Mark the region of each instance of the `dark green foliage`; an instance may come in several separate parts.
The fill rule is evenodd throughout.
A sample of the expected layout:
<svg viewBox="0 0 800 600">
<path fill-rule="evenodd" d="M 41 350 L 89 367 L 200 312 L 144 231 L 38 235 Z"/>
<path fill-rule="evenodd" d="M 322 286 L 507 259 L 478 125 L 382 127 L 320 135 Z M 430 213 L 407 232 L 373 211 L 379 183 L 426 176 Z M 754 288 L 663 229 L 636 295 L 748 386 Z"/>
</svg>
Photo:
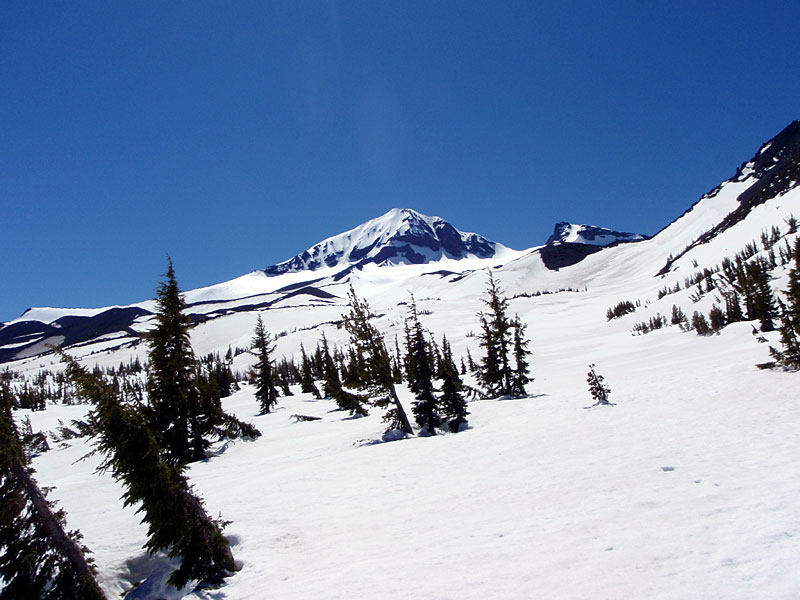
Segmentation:
<svg viewBox="0 0 800 600">
<path fill-rule="evenodd" d="M 189 337 L 190 318 L 184 313 L 186 305 L 177 283 L 171 259 L 165 277 L 157 289 L 155 326 L 147 335 L 150 352 L 149 358 L 150 366 L 147 384 L 149 408 L 147 414 L 149 426 L 160 434 L 160 442 L 167 460 L 174 463 L 195 461 L 204 458 L 208 442 L 203 437 L 204 432 L 200 422 L 201 414 L 199 392 L 195 383 L 195 361 Z"/>
<path fill-rule="evenodd" d="M 458 432 L 462 425 L 466 425 L 468 412 L 466 400 L 463 396 L 463 384 L 453 359 L 449 343 L 445 336 L 442 343 L 441 391 L 438 401 L 443 420 L 447 421 L 448 429 L 453 433 Z"/>
<path fill-rule="evenodd" d="M 397 335 L 395 335 L 395 354 L 392 361 L 392 368 L 394 381 L 397 385 L 403 383 L 403 368 L 402 366 L 404 362 L 402 354 L 400 350 L 399 341 Z"/>
<path fill-rule="evenodd" d="M 658 313 L 649 319 L 649 320 L 634 324 L 633 328 L 633 332 L 639 334 L 646 334 L 664 327 L 668 325 L 668 320 L 663 316 Z"/>
<path fill-rule="evenodd" d="M 780 301 L 780 318 L 781 350 L 770 348 L 771 354 L 785 367 L 796 370 L 800 369 L 800 236 L 795 242 L 793 253 L 794 257 L 794 267 L 790 270 L 788 287 L 784 294 L 786 302 Z"/>
<path fill-rule="evenodd" d="M 301 353 L 302 357 L 301 368 L 301 393 L 311 393 L 316 398 L 320 398 L 320 394 L 314 382 L 314 378 L 312 368 L 312 364 L 307 355 L 304 348 L 301 343 Z"/>
<path fill-rule="evenodd" d="M 230 363 L 221 359 L 218 354 L 211 353 L 201 358 L 197 377 L 204 379 L 213 390 L 215 395 L 220 398 L 224 398 L 230 396 L 234 391 L 238 390 L 238 385 L 235 377 L 230 367 Z"/>
<path fill-rule="evenodd" d="M 482 332 L 479 336 L 480 344 L 484 351 L 484 356 L 478 369 L 478 380 L 485 388 L 487 395 L 493 397 L 512 395 L 512 371 L 509 359 L 509 349 L 511 345 L 512 324 L 507 315 L 508 302 L 490 271 L 489 276 L 489 283 L 487 291 L 488 298 L 481 301 L 489 307 L 488 313 L 480 312 L 478 316 L 480 320 Z"/>
<path fill-rule="evenodd" d="M 359 299 L 351 285 L 348 295 L 351 308 L 349 313 L 343 316 L 344 326 L 350 335 L 352 345 L 355 347 L 354 360 L 358 360 L 358 364 L 350 367 L 358 370 L 359 387 L 367 392 L 376 406 L 388 407 L 383 420 L 389 423 L 388 430 L 397 429 L 408 434 L 413 433 L 409 420 L 396 392 L 391 367 L 391 360 L 383 338 L 375 326 L 370 323 L 371 312 L 368 303 Z"/>
<path fill-rule="evenodd" d="M 0 391 L 0 502 L 0 578 L 3 582 L 0 598 L 4 600 L 29 599 L 58 600 L 104 600 L 105 596 L 97 584 L 93 564 L 84 556 L 89 551 L 80 543 L 81 537 L 78 531 L 68 533 L 64 530 L 65 516 L 63 510 L 55 510 L 52 502 L 48 501 L 36 482 L 21 444 L 11 411 L 11 394 L 4 383 Z"/>
<path fill-rule="evenodd" d="M 477 368 L 477 366 L 474 361 L 471 355 L 469 348 L 467 348 L 467 365 L 469 369 L 470 372 L 475 372 Z"/>
<path fill-rule="evenodd" d="M 424 332 L 418 317 L 416 304 L 412 295 L 409 305 L 409 315 L 407 319 L 407 338 L 406 359 L 408 371 L 408 385 L 415 397 L 412 410 L 416 421 L 421 430 L 431 435 L 436 434 L 436 428 L 441 425 L 441 419 L 438 413 L 437 401 L 434 395 L 433 374 L 429 347 L 424 336 Z"/>
<path fill-rule="evenodd" d="M 676 305 L 673 305 L 670 320 L 670 324 L 675 325 L 684 326 L 688 321 L 685 315 L 680 307 Z"/>
<path fill-rule="evenodd" d="M 532 380 L 528 375 L 530 366 L 527 358 L 531 353 L 528 349 L 529 341 L 525 338 L 524 333 L 527 325 L 522 323 L 517 314 L 513 322 L 513 350 L 515 365 L 512 377 L 512 387 L 511 392 L 513 396 L 522 398 L 528 395 L 524 387 Z"/>
<path fill-rule="evenodd" d="M 701 312 L 695 311 L 693 314 L 691 321 L 691 325 L 698 335 L 710 335 L 712 331 L 705 317 Z"/>
<path fill-rule="evenodd" d="M 171 260 L 169 260 L 167 273 L 157 289 L 155 327 L 146 335 L 150 349 L 150 365 L 147 382 L 148 404 L 144 408 L 143 415 L 149 427 L 155 431 L 165 459 L 173 465 L 204 459 L 212 438 L 243 436 L 252 438 L 260 435 L 257 429 L 222 411 L 220 400 L 220 382 L 209 377 L 195 358 L 189 336 L 190 319 L 184 313 L 186 305 L 177 283 Z"/>
<path fill-rule="evenodd" d="M 606 315 L 608 321 L 613 319 L 618 318 L 624 315 L 635 311 L 636 309 L 635 305 L 631 302 L 626 300 L 620 302 L 613 307 L 608 309 Z"/>
<path fill-rule="evenodd" d="M 139 505 L 138 512 L 143 514 L 142 521 L 148 525 L 148 538 L 144 548 L 149 552 L 166 551 L 170 557 L 182 557 L 181 567 L 171 574 L 168 583 L 181 588 L 191 580 L 208 581 L 217 580 L 236 569 L 228 542 L 222 535 L 219 522 L 212 519 L 206 513 L 202 502 L 191 490 L 184 474 L 185 466 L 172 464 L 164 459 L 155 434 L 135 408 L 122 403 L 111 387 L 88 372 L 73 359 L 62 354 L 62 358 L 67 364 L 67 373 L 78 389 L 78 393 L 92 404 L 91 419 L 100 426 L 95 446 L 105 457 L 99 468 L 103 471 L 110 470 L 113 477 L 124 485 L 126 491 L 123 495 L 124 505 Z"/>
<path fill-rule="evenodd" d="M 770 283 L 771 267 L 767 261 L 760 258 L 747 264 L 746 269 L 749 292 L 747 299 L 748 307 L 748 316 L 751 320 L 756 319 L 760 320 L 761 331 L 767 332 L 775 330 L 774 319 L 779 315 Z"/>
<path fill-rule="evenodd" d="M 587 381 L 590 393 L 595 402 L 592 406 L 603 405 L 614 405 L 609 400 L 611 392 L 610 387 L 604 383 L 604 377 L 596 373 L 594 364 L 590 364 L 587 376 Z"/>
<path fill-rule="evenodd" d="M 264 326 L 260 314 L 257 319 L 254 335 L 251 341 L 251 348 L 256 357 L 256 363 L 253 369 L 254 380 L 256 389 L 255 396 L 259 402 L 260 414 L 267 414 L 277 402 L 278 395 L 275 385 L 275 380 L 271 355 L 274 350 L 274 346 Z"/>
<path fill-rule="evenodd" d="M 712 330 L 715 332 L 719 332 L 726 324 L 724 312 L 716 305 L 713 305 L 709 313 L 709 317 L 708 321 Z"/>
<path fill-rule="evenodd" d="M 323 392 L 325 396 L 334 399 L 337 405 L 339 410 L 348 410 L 351 416 L 365 416 L 369 413 L 365 405 L 365 398 L 359 395 L 348 391 L 343 388 L 339 373 L 330 351 L 329 344 L 323 332 L 322 338 L 321 353 L 323 365 L 324 385 Z"/>
</svg>

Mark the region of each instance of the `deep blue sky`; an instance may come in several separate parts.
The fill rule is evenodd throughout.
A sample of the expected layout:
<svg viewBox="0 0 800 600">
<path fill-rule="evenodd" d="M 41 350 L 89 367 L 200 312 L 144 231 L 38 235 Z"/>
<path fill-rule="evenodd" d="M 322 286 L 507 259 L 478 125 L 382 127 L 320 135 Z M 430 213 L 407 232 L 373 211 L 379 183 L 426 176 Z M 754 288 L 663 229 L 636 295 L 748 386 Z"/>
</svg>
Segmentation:
<svg viewBox="0 0 800 600">
<path fill-rule="evenodd" d="M 306 247 L 396 207 L 411 207 L 519 249 L 544 242 L 558 219 L 653 234 L 725 178 L 800 113 L 799 6 L 792 2 L 760 4 L 729 1 L 724 9 L 697 2 L 503 2 L 44 2 L 7 0 L 0 5 L 0 291 L 0 321 L 17 317 L 28 306 L 103 306 L 150 298 L 171 254 L 183 289 L 216 283 L 288 258 Z"/>
</svg>

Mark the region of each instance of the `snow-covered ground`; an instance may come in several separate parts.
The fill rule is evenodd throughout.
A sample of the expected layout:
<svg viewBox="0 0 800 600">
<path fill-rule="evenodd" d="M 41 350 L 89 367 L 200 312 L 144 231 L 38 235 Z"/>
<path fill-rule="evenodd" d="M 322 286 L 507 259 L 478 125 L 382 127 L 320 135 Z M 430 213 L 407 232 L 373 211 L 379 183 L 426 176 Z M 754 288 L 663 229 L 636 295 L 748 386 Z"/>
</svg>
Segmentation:
<svg viewBox="0 0 800 600">
<path fill-rule="evenodd" d="M 786 235 L 785 218 L 800 214 L 800 187 L 753 210 L 746 220 L 678 259 L 667 276 L 656 276 L 670 254 L 676 255 L 730 211 L 746 183 L 733 182 L 700 203 L 653 239 L 603 250 L 562 271 L 548 271 L 537 254 L 520 252 L 498 265 L 494 258 L 459 261 L 458 275 L 444 273 L 443 264 L 368 266 L 345 280 L 320 282 L 335 298 L 323 306 L 295 297 L 267 310 L 234 313 L 198 325 L 191 334 L 197 354 L 247 346 L 258 314 L 277 339 L 277 357 L 313 349 L 324 331 L 331 344 L 346 345 L 348 335 L 334 323 L 346 312 L 346 290 L 351 283 L 370 303 L 391 349 L 402 330 L 409 292 L 413 291 L 427 326 L 438 340 L 446 332 L 457 361 L 468 352 L 479 359 L 476 333 L 489 266 L 510 298 L 510 310 L 526 322 L 533 352 L 531 397 L 519 400 L 483 400 L 470 402 L 470 429 L 460 433 L 383 442 L 379 410 L 360 420 L 333 411 L 333 402 L 300 395 L 281 399 L 277 412 L 261 417 L 249 386 L 224 401 L 224 407 L 258 426 L 264 435 L 259 440 L 216 445 L 213 457 L 190 468 L 189 476 L 211 513 L 232 521 L 226 531 L 242 569 L 221 588 L 194 594 L 208 599 L 411 598 L 440 599 L 531 598 L 800 598 L 797 558 L 800 554 L 800 402 L 798 373 L 758 370 L 755 365 L 769 360 L 768 344 L 778 345 L 776 332 L 759 344 L 750 323 L 736 323 L 707 338 L 668 327 L 640 337 L 630 334 L 634 324 L 679 305 L 688 316 L 696 308 L 706 313 L 715 300 L 713 292 L 695 304 L 688 289 L 657 299 L 658 290 L 733 255 L 774 224 Z M 73 440 L 35 459 L 38 478 L 67 511 L 69 528 L 80 528 L 96 560 L 102 585 L 114 597 L 164 565 L 141 550 L 146 534 L 133 509 L 121 508 L 121 488 L 107 475 L 93 475 L 98 457 L 75 462 L 89 450 L 85 440 Z M 91 344 L 73 350 L 87 365 L 111 366 L 145 354 L 145 346 L 110 350 Z M 592 403 L 585 380 L 591 362 L 612 388 L 613 407 L 583 408 Z M 30 415 L 35 430 L 48 430 L 82 413 L 84 407 L 54 407 Z M 220 285 L 264 295 L 279 288 L 279 279 L 254 274 Z M 607 323 L 606 310 L 623 299 L 640 303 L 635 312 Z M 14 369 L 32 374 L 42 367 L 59 368 L 46 356 L 12 363 Z M 188 294 L 192 300 L 226 298 L 223 287 Z M 235 369 L 245 369 L 254 359 L 245 353 L 235 358 Z M 775 269 L 775 288 L 785 288 L 786 268 Z M 320 421 L 294 423 L 293 414 L 319 416 Z M 408 410 L 412 398 L 401 389 Z"/>
<path fill-rule="evenodd" d="M 233 521 L 227 530 L 242 569 L 220 590 L 199 595 L 208 598 L 532 598 L 797 598 L 800 585 L 795 563 L 800 551 L 800 480 L 797 476 L 800 430 L 796 374 L 759 371 L 752 365 L 765 359 L 765 348 L 754 341 L 746 324 L 704 340 L 674 329 L 614 342 L 569 339 L 559 348 L 540 330 L 535 337 L 535 382 L 530 385 L 531 399 L 471 401 L 470 429 L 460 433 L 379 443 L 382 426 L 378 412 L 359 420 L 333 411 L 333 402 L 300 395 L 282 399 L 276 413 L 259 417 L 252 389 L 246 387 L 224 402 L 227 409 L 256 424 L 265 435 L 257 440 L 220 446 L 212 458 L 191 468 L 190 477 L 211 513 Z M 40 456 L 35 463 L 40 482 L 56 486 L 52 494 L 68 512 L 70 527 L 79 527 L 95 554 L 103 586 L 114 596 L 154 567 L 141 550 L 146 535 L 132 509 L 123 510 L 118 499 L 123 490 L 108 477 L 92 474 L 97 458 L 75 463 L 89 448 L 79 440 Z M 587 360 L 594 360 L 610 385 L 616 406 L 583 409 L 591 403 L 584 380 Z M 31 414 L 35 430 L 53 428 L 56 418 L 71 419 L 82 407 L 62 407 Z M 292 414 L 320 416 L 322 421 L 294 423 Z"/>
</svg>

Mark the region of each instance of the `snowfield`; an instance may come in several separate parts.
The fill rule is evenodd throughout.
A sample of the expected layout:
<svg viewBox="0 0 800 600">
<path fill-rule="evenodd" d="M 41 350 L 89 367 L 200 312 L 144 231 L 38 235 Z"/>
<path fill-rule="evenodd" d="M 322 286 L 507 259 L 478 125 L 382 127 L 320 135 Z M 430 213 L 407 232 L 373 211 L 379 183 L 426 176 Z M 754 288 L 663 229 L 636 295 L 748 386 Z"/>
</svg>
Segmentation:
<svg viewBox="0 0 800 600">
<path fill-rule="evenodd" d="M 225 408 L 256 424 L 265 435 L 255 441 L 217 445 L 214 457 L 191 468 L 190 477 L 211 513 L 232 521 L 226 530 L 242 568 L 223 588 L 189 597 L 237 599 L 254 598 L 588 598 L 796 598 L 800 589 L 795 563 L 800 549 L 797 462 L 800 443 L 796 374 L 757 371 L 752 363 L 764 359 L 763 347 L 753 341 L 747 325 L 704 340 L 672 330 L 630 339 L 630 348 L 594 352 L 617 406 L 583 409 L 592 402 L 584 386 L 584 361 L 539 345 L 531 399 L 471 401 L 470 429 L 457 434 L 382 442 L 379 414 L 355 420 L 333 411 L 333 402 L 297 395 L 282 399 L 277 412 L 257 417 L 257 404 L 249 386 L 225 400 Z M 80 528 L 97 561 L 103 586 L 114 596 L 155 565 L 140 550 L 146 535 L 132 509 L 122 510 L 118 498 L 122 491 L 108 476 L 92 475 L 97 458 L 74 463 L 88 448 L 79 440 L 41 456 L 35 463 L 40 481 L 57 487 L 52 494 L 69 513 L 69 526 Z M 83 407 L 62 407 L 31 415 L 35 428 L 52 428 L 54 415 L 70 418 Z M 321 421 L 294 423 L 292 414 L 320 415 Z"/>
<path fill-rule="evenodd" d="M 276 412 L 260 416 L 252 387 L 246 386 L 222 402 L 225 408 L 261 429 L 261 439 L 215 445 L 209 460 L 190 466 L 189 477 L 211 514 L 231 521 L 226 530 L 241 569 L 220 588 L 193 592 L 162 589 L 170 565 L 141 551 L 146 532 L 133 508 L 121 507 L 122 488 L 106 474 L 93 474 L 100 457 L 78 460 L 90 450 L 87 440 L 71 440 L 34 459 L 38 479 L 67 512 L 69 529 L 79 528 L 96 561 L 102 586 L 112 598 L 147 579 L 130 597 L 181 597 L 226 600 L 273 598 L 290 600 L 376 598 L 484 600 L 488 598 L 736 599 L 800 597 L 800 476 L 800 374 L 755 368 L 769 359 L 768 345 L 779 345 L 777 332 L 764 334 L 766 344 L 753 335 L 753 323 L 736 323 L 707 338 L 670 326 L 642 336 L 631 335 L 634 324 L 679 305 L 687 315 L 721 302 L 712 292 L 694 303 L 691 287 L 658 299 L 657 292 L 736 253 L 774 224 L 787 242 L 798 234 L 787 234 L 786 217 L 800 214 L 800 187 L 755 208 L 744 221 L 678 259 L 664 277 L 655 276 L 666 262 L 729 212 L 747 182 L 731 182 L 651 239 L 603 250 L 566 269 L 549 271 L 534 250 L 499 258 L 388 266 L 370 265 L 340 281 L 328 278 L 314 284 L 334 296 L 324 302 L 296 296 L 265 310 L 229 313 L 196 326 L 191 335 L 197 354 L 248 346 L 258 314 L 277 339 L 276 357 L 299 356 L 300 343 L 311 352 L 324 332 L 331 345 L 346 346 L 348 334 L 335 323 L 347 311 L 346 292 L 351 283 L 370 304 L 390 349 L 402 334 L 410 291 L 415 294 L 423 323 L 439 341 L 446 332 L 457 362 L 469 352 L 478 361 L 478 317 L 490 266 L 510 300 L 509 311 L 525 321 L 533 355 L 529 399 L 470 401 L 469 429 L 456 434 L 384 440 L 380 409 L 359 420 L 334 411 L 334 402 L 300 394 L 280 399 Z M 228 298 L 243 291 L 261 295 L 304 280 L 301 272 L 269 278 L 260 273 L 186 294 L 191 301 Z M 145 344 L 114 349 L 105 341 L 71 349 L 86 365 L 112 366 L 146 354 Z M 50 406 L 45 412 L 29 413 L 34 430 L 48 431 L 83 414 L 84 406 Z M 590 362 L 611 386 L 613 406 L 592 407 L 585 377 Z M 60 369 L 50 355 L 10 363 L 10 368 L 33 375 L 41 368 Z M 608 323 L 605 311 L 624 299 L 638 304 L 636 311 Z M 255 359 L 245 353 L 235 357 L 233 369 L 245 370 Z M 786 266 L 773 272 L 775 289 L 786 288 Z M 294 422 L 295 413 L 322 418 L 312 422 Z M 412 397 L 401 387 L 401 398 L 410 412 Z"/>
</svg>

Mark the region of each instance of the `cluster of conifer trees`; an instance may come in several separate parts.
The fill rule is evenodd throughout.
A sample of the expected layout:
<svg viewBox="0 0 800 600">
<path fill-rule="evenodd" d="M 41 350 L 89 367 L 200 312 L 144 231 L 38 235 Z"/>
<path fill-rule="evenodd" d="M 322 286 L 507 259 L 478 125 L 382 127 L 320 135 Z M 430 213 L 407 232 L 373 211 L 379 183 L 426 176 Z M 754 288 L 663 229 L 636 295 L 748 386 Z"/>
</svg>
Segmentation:
<svg viewBox="0 0 800 600">
<path fill-rule="evenodd" d="M 797 301 L 792 282 L 797 266 L 790 270 L 790 288 L 783 293 L 787 301 L 776 295 L 771 284 L 773 271 L 778 266 L 785 266 L 797 258 L 796 239 L 794 249 L 785 238 L 783 246 L 778 244 L 782 238 L 780 229 L 776 226 L 762 233 L 761 240 L 764 255 L 760 256 L 757 242 L 751 242 L 731 258 L 724 258 L 720 265 L 702 270 L 685 280 L 685 289 L 693 289 L 690 299 L 696 303 L 707 294 L 716 292 L 719 304 L 715 303 L 706 315 L 696 310 L 688 317 L 679 306 L 673 304 L 671 316 L 667 317 L 657 314 L 646 321 L 634 324 L 633 333 L 643 334 L 670 325 L 677 325 L 686 331 L 693 330 L 699 335 L 708 335 L 716 333 L 729 324 L 744 321 L 758 321 L 761 333 L 781 329 L 782 343 L 790 356 L 794 329 L 792 308 Z M 625 300 L 607 311 L 607 320 L 613 319 L 636 309 L 633 303 Z M 680 290 L 680 284 L 673 288 L 665 287 L 658 294 L 659 299 Z M 786 234 L 796 232 L 796 223 L 789 219 L 790 231 Z M 775 350 L 773 355 L 786 364 L 779 351 Z"/>
<path fill-rule="evenodd" d="M 213 354 L 198 359 L 191 348 L 186 307 L 170 260 L 165 277 L 157 289 L 155 325 L 146 335 L 150 358 L 144 367 L 137 361 L 109 372 L 87 369 L 58 349 L 66 368 L 59 381 L 70 386 L 70 397 L 92 404 L 87 420 L 62 429 L 72 437 L 89 434 L 104 459 L 100 467 L 123 484 L 125 505 L 138 505 L 149 530 L 145 549 L 183 559 L 168 581 L 179 588 L 191 581 L 214 582 L 235 569 L 230 547 L 221 532 L 222 523 L 207 516 L 201 499 L 190 489 L 184 473 L 187 464 L 205 458 L 208 447 L 216 439 L 236 437 L 256 438 L 261 432 L 223 411 L 220 400 L 236 389 L 238 376 L 231 371 L 231 350 L 224 360 Z M 439 345 L 420 322 L 420 312 L 412 295 L 405 327 L 405 355 L 401 353 L 396 339 L 394 357 L 374 323 L 370 306 L 350 288 L 350 311 L 341 320 L 350 335 L 350 348 L 332 350 L 324 334 L 311 356 L 302 348 L 300 365 L 291 360 L 274 361 L 274 342 L 259 315 L 249 351 L 257 358 L 249 375 L 262 413 L 270 412 L 281 394 L 290 395 L 289 383 L 301 383 L 303 392 L 332 398 L 340 409 L 366 416 L 370 407 L 384 408 L 387 427 L 410 435 L 414 431 L 394 386 L 405 381 L 414 395 L 412 413 L 420 432 L 433 436 L 440 428 L 457 433 L 467 422 L 466 390 L 445 335 Z M 65 513 L 56 510 L 36 484 L 25 449 L 31 442 L 16 429 L 11 410 L 20 406 L 9 389 L 7 376 L 2 382 L 2 410 L 0 414 L 0 488 L 3 494 L 0 506 L 0 575 L 6 584 L 0 597 L 61 598 L 103 598 L 78 532 L 64 531 Z M 482 329 L 479 339 L 486 355 L 475 368 L 485 396 L 524 396 L 528 378 L 528 345 L 520 319 L 507 317 L 507 301 L 491 273 L 485 303 L 488 309 L 479 313 Z M 43 375 L 36 386 L 43 389 L 49 379 Z M 144 389 L 136 382 L 144 375 Z M 322 380 L 322 394 L 316 386 Z"/>
<path fill-rule="evenodd" d="M 108 382 L 99 371 L 91 372 L 57 349 L 66 365 L 65 374 L 75 388 L 75 395 L 92 405 L 86 425 L 104 459 L 99 470 L 108 470 L 126 488 L 123 498 L 126 505 L 138 505 L 149 531 L 145 549 L 151 552 L 162 551 L 181 560 L 181 566 L 170 575 L 169 583 L 181 588 L 191 581 L 213 582 L 236 570 L 231 550 L 221 531 L 222 523 L 207 516 L 201 499 L 190 489 L 184 472 L 188 463 L 205 458 L 208 446 L 215 439 L 238 437 L 256 438 L 261 432 L 223 411 L 220 400 L 235 384 L 233 375 L 215 355 L 197 359 L 188 340 L 190 323 L 171 261 L 157 292 L 155 326 L 146 336 L 150 351 L 146 372 L 146 399 L 140 395 L 126 398 L 117 378 Z M 36 484 L 11 413 L 12 395 L 5 380 L 2 387 L 4 408 L 0 413 L 0 487 L 4 491 L 0 500 L 0 575 L 5 583 L 1 598 L 103 598 L 78 534 L 64 532 L 64 512 L 54 511 Z"/>
<path fill-rule="evenodd" d="M 324 334 L 310 357 L 302 346 L 300 366 L 285 359 L 276 365 L 271 358 L 274 346 L 259 316 L 251 348 L 258 358 L 253 375 L 262 412 L 267 413 L 277 400 L 280 380 L 302 383 L 302 392 L 321 397 L 315 381 L 323 380 L 322 395 L 336 401 L 338 408 L 356 416 L 367 415 L 370 407 L 383 408 L 387 431 L 398 430 L 406 435 L 414 432 L 410 420 L 394 386 L 405 382 L 414 395 L 412 414 L 421 432 L 432 436 L 443 427 L 454 433 L 467 423 L 466 387 L 460 377 L 467 371 L 462 358 L 460 368 L 456 364 L 450 345 L 445 335 L 439 345 L 420 322 L 420 312 L 412 295 L 405 324 L 405 353 L 401 352 L 399 342 L 395 338 L 394 353 L 389 351 L 384 337 L 371 321 L 375 317 L 367 301 L 359 298 L 352 286 L 348 294 L 350 311 L 342 317 L 342 324 L 350 336 L 350 345 L 346 350 L 331 348 Z M 470 355 L 469 364 L 476 372 L 484 397 L 524 397 L 529 382 L 528 341 L 525 337 L 525 326 L 518 317 L 508 318 L 508 301 L 490 272 L 486 303 L 488 310 L 479 312 L 482 330 L 478 340 L 485 353 L 479 365 L 475 365 Z"/>
</svg>

